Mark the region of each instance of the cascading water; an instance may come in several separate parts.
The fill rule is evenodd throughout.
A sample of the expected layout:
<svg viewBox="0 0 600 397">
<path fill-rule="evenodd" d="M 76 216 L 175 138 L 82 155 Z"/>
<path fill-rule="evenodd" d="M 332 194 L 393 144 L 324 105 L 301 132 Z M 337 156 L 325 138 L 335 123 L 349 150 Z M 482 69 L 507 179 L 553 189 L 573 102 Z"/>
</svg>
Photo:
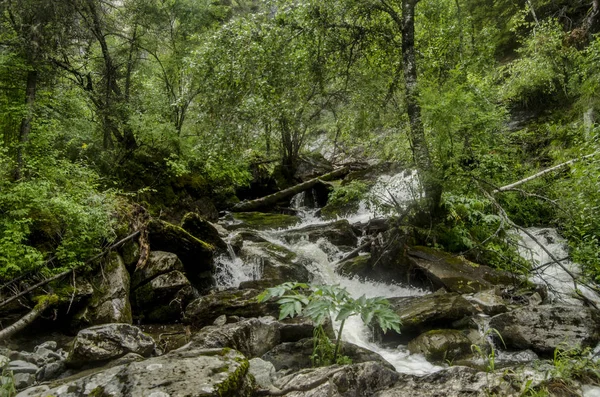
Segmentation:
<svg viewBox="0 0 600 397">
<path fill-rule="evenodd" d="M 535 269 L 532 282 L 547 285 L 549 296 L 553 301 L 576 305 L 581 304 L 581 300 L 574 297 L 576 293 L 573 278 L 580 276 L 581 270 L 580 266 L 569 259 L 566 242 L 555 229 L 534 227 L 526 229 L 527 233 L 520 231 L 519 235 L 523 243 L 519 250 L 520 255 L 532 263 Z M 600 305 L 600 298 L 592 289 L 578 283 L 576 287 L 586 298 Z"/>
<path fill-rule="evenodd" d="M 304 238 L 294 243 L 287 243 L 283 237 L 287 233 L 311 225 L 320 225 L 325 226 L 331 222 L 324 221 L 315 215 L 316 209 L 305 206 L 307 193 L 303 192 L 292 198 L 292 205 L 301 219 L 301 224 L 285 230 L 273 230 L 257 232 L 263 238 L 271 243 L 285 248 L 297 254 L 312 274 L 312 282 L 317 284 L 338 285 L 345 288 L 355 299 L 363 295 L 367 297 L 401 297 L 423 295 L 424 291 L 414 288 L 397 285 L 372 282 L 341 276 L 335 272 L 335 264 L 347 254 L 323 237 L 314 243 Z M 347 319 L 343 334 L 344 340 L 380 354 L 400 372 L 421 375 L 442 369 L 428 362 L 420 355 L 410 355 L 405 345 L 394 349 L 384 348 L 371 341 L 371 332 L 357 316 Z M 415 198 L 419 190 L 416 172 L 409 172 L 391 176 L 381 177 L 371 191 L 371 195 L 402 203 Z M 243 281 L 260 278 L 260 267 L 257 268 L 255 263 L 245 263 L 230 250 L 229 256 L 220 258 L 217 273 L 217 282 L 220 287 L 234 287 Z M 361 203 L 359 211 L 347 218 L 352 223 L 368 221 L 376 216 L 375 212 L 369 209 L 366 203 Z"/>
</svg>

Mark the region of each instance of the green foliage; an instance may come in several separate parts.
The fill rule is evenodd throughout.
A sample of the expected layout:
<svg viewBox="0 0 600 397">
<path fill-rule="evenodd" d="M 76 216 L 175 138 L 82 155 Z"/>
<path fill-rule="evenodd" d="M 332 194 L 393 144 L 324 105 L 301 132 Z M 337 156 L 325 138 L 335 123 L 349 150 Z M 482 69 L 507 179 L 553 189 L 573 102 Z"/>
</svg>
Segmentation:
<svg viewBox="0 0 600 397">
<path fill-rule="evenodd" d="M 14 377 L 12 371 L 3 370 L 0 379 L 0 397 L 13 397 L 17 394 L 15 386 L 15 382 Z"/>
<path fill-rule="evenodd" d="M 471 351 L 482 359 L 486 365 L 486 372 L 491 373 L 495 371 L 496 349 L 493 342 L 492 337 L 499 339 L 506 349 L 506 346 L 501 335 L 498 330 L 494 328 L 490 328 L 484 333 L 483 337 L 487 339 L 486 340 L 488 344 L 487 348 L 476 345 L 475 344 L 471 345 Z M 485 350 L 490 351 L 486 354 Z"/>
<path fill-rule="evenodd" d="M 553 367 L 549 374 L 549 378 L 563 380 L 568 384 L 575 380 L 586 384 L 593 384 L 600 385 L 600 364 L 593 359 L 593 353 L 591 348 L 582 349 L 570 347 L 567 343 L 562 343 L 555 349 L 552 362 Z"/>
<path fill-rule="evenodd" d="M 358 210 L 360 202 L 364 200 L 369 188 L 364 182 L 358 180 L 354 180 L 349 183 L 336 188 L 330 193 L 327 206 L 323 208 L 322 213 L 324 216 L 329 217 L 342 216 L 350 214 Z"/>
<path fill-rule="evenodd" d="M 352 298 L 346 290 L 337 285 L 331 286 L 326 285 L 318 286 L 301 283 L 288 282 L 272 288 L 268 288 L 259 295 L 258 301 L 263 302 L 271 298 L 278 298 L 277 302 L 280 306 L 280 320 L 289 317 L 303 315 L 314 321 L 317 328 L 322 327 L 326 320 L 331 318 L 340 322 L 340 326 L 332 358 L 329 360 L 329 345 L 322 341 L 326 336 L 322 329 L 315 334 L 315 346 L 313 362 L 322 363 L 337 363 L 345 320 L 352 316 L 359 315 L 364 323 L 368 325 L 375 320 L 384 333 L 392 329 L 399 333 L 401 324 L 399 316 L 392 311 L 388 301 L 382 297 L 366 298 L 364 295 L 357 299 Z"/>
<path fill-rule="evenodd" d="M 113 228 L 115 224 L 113 214 L 116 209 L 116 200 L 113 192 L 101 192 L 98 187 L 99 179 L 95 173 L 82 165 L 45 157 L 44 161 L 36 164 L 32 160 L 26 172 L 32 177 L 12 182 L 8 173 L 13 167 L 1 167 L 4 171 L 0 177 L 0 259 L 0 277 L 4 279 L 14 277 L 20 273 L 39 269 L 44 260 L 55 255 L 60 267 L 73 267 L 98 250 L 102 243 L 115 237 Z M 12 162 L 0 152 L 0 164 L 8 165 Z"/>
</svg>

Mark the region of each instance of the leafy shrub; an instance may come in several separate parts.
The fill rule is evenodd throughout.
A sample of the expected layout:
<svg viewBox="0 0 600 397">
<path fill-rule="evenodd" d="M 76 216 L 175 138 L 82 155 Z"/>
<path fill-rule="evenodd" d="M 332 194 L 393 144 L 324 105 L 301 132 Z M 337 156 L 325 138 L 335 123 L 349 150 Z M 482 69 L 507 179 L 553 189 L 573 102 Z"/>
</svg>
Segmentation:
<svg viewBox="0 0 600 397">
<path fill-rule="evenodd" d="M 364 295 L 357 299 L 352 298 L 346 289 L 337 285 L 331 286 L 318 286 L 299 283 L 288 282 L 275 287 L 266 289 L 258 298 L 259 303 L 271 298 L 277 298 L 280 306 L 280 321 L 288 316 L 293 318 L 298 315 L 304 315 L 314 321 L 317 326 L 315 333 L 315 341 L 313 355 L 313 363 L 320 365 L 327 365 L 338 362 L 342 334 L 345 322 L 351 316 L 360 315 L 364 323 L 368 325 L 375 319 L 384 332 L 391 329 L 399 333 L 401 324 L 399 316 L 391 310 L 389 303 L 386 299 L 380 297 L 366 298 Z M 332 356 L 331 355 L 331 342 L 323 331 L 322 326 L 329 317 L 341 322 Z"/>
<path fill-rule="evenodd" d="M 327 206 L 323 208 L 322 212 L 324 216 L 331 217 L 347 215 L 357 211 L 360 203 L 364 198 L 369 189 L 369 187 L 363 181 L 354 180 L 347 184 L 336 188 L 329 196 L 329 200 Z"/>
</svg>

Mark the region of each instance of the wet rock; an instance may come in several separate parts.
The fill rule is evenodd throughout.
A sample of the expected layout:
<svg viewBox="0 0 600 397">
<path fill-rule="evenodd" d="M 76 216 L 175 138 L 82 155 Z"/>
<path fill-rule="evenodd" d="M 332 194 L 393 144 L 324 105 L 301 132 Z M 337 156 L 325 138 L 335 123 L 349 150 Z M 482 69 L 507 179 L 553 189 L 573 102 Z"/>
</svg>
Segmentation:
<svg viewBox="0 0 600 397">
<path fill-rule="evenodd" d="M 512 352 L 500 351 L 496 351 L 494 357 L 494 368 L 498 369 L 528 365 L 539 360 L 539 356 L 534 352 L 530 350 L 526 350 L 522 351 Z M 452 365 L 467 366 L 482 371 L 489 371 L 489 363 L 487 357 L 484 361 L 479 353 L 476 356 L 464 359 L 455 360 Z M 488 349 L 484 350 L 484 354 L 489 355 Z"/>
<path fill-rule="evenodd" d="M 495 316 L 491 319 L 490 327 L 496 329 L 502 337 L 507 347 L 518 349 L 530 349 L 542 355 L 549 355 L 563 342 L 568 341 L 570 349 L 577 345 L 581 347 L 594 346 L 600 341 L 600 319 L 597 313 L 586 307 L 574 306 L 561 306 L 542 305 L 524 307 L 513 311 Z"/>
<path fill-rule="evenodd" d="M 16 361 L 11 361 L 8 365 L 6 369 L 14 374 L 35 374 L 39 370 L 38 366 L 32 363 L 26 361 L 18 360 L 14 360 Z"/>
<path fill-rule="evenodd" d="M 303 239 L 314 243 L 321 239 L 326 239 L 335 246 L 344 248 L 353 247 L 357 244 L 357 237 L 352 227 L 348 221 L 344 219 L 335 222 L 323 225 L 309 225 L 301 228 L 288 231 L 282 234 L 282 238 L 289 243 L 295 243 Z"/>
<path fill-rule="evenodd" d="M 39 345 L 34 348 L 34 352 L 38 353 L 38 349 L 44 348 L 52 351 L 56 351 L 57 349 L 57 342 L 53 341 L 47 341 Z"/>
<path fill-rule="evenodd" d="M 470 296 L 465 296 L 466 299 L 473 304 L 474 307 L 479 311 L 487 315 L 491 316 L 502 313 L 507 312 L 508 310 L 507 306 L 503 299 L 493 290 L 482 291 L 474 294 Z"/>
<path fill-rule="evenodd" d="M 177 269 L 168 273 L 159 275 L 148 283 L 141 286 L 132 293 L 132 303 L 137 317 L 147 322 L 156 323 L 162 323 L 173 322 L 179 320 L 183 317 L 183 312 L 186 305 L 195 297 L 191 284 L 184 274 Z"/>
<path fill-rule="evenodd" d="M 236 230 L 241 228 L 245 228 L 257 230 L 264 230 L 288 228 L 296 225 L 301 222 L 298 217 L 289 215 L 255 212 L 241 212 L 237 213 L 230 213 L 221 221 L 228 230 Z"/>
<path fill-rule="evenodd" d="M 118 366 L 90 375 L 82 377 L 41 393 L 41 397 L 57 396 L 66 397 L 95 396 L 128 397 L 134 396 L 165 397 L 205 396 L 210 397 L 250 397 L 252 388 L 252 382 L 247 375 L 248 360 L 237 351 L 229 349 L 181 349 L 162 356 Z"/>
<path fill-rule="evenodd" d="M 311 357 L 313 353 L 314 345 L 314 341 L 311 337 L 295 342 L 282 343 L 276 346 L 261 357 L 262 359 L 272 363 L 277 371 L 294 372 L 307 368 L 311 368 L 313 364 Z M 384 366 L 393 370 L 395 368 L 378 354 L 348 342 L 344 342 L 342 346 L 341 354 L 350 358 L 354 364 L 365 362 L 374 361 Z"/>
<path fill-rule="evenodd" d="M 455 397 L 463 397 L 467 396 L 478 397 L 484 397 L 494 395 L 498 396 L 511 397 L 521 396 L 520 385 L 515 385 L 504 379 L 501 374 L 487 374 L 468 367 L 455 366 L 424 376 L 419 376 L 404 374 L 399 375 L 399 379 L 394 387 L 375 394 L 376 397 L 430 397 L 434 396 Z"/>
<path fill-rule="evenodd" d="M 31 386 L 35 383 L 36 378 L 35 375 L 28 373 L 17 373 L 15 374 L 14 375 L 14 383 L 15 387 L 17 390 L 21 390 Z"/>
<path fill-rule="evenodd" d="M 365 254 L 356 256 L 342 262 L 337 265 L 336 270 L 337 273 L 350 278 L 357 276 L 361 279 L 371 279 L 371 277 L 373 270 L 370 265 L 371 261 L 371 254 L 367 253 Z"/>
<path fill-rule="evenodd" d="M 446 329 L 444 330 L 434 330 L 426 332 L 409 342 L 408 347 L 411 354 L 422 354 L 430 361 L 445 362 L 447 359 L 451 361 L 471 355 L 471 341 L 462 331 Z"/>
<path fill-rule="evenodd" d="M 191 281 L 193 285 L 201 290 L 204 290 L 215 284 L 212 275 L 214 268 L 213 258 L 215 250 L 214 246 L 195 237 L 182 228 L 164 221 L 154 219 L 148 223 L 148 234 L 151 250 L 171 252 L 177 255 L 183 264 L 186 277 Z"/>
<path fill-rule="evenodd" d="M 224 314 L 228 317 L 232 316 L 251 317 L 258 317 L 271 315 L 278 316 L 279 310 L 279 306 L 274 302 L 270 302 L 258 303 L 256 298 L 262 291 L 250 289 L 230 289 L 222 291 L 215 291 L 209 295 L 203 296 L 195 300 L 188 305 L 185 311 L 184 322 L 198 326 L 205 326 L 213 323 L 217 317 Z"/>
<path fill-rule="evenodd" d="M 408 253 L 409 268 L 408 271 L 412 276 L 421 279 L 425 279 L 429 282 L 433 289 L 444 288 L 450 292 L 467 293 L 473 293 L 495 288 L 493 287 L 501 285 L 510 286 L 515 278 L 507 273 L 498 271 L 483 265 L 479 265 L 462 258 L 426 247 L 413 247 Z"/>
<path fill-rule="evenodd" d="M 391 331 L 384 335 L 375 328 L 379 335 L 383 336 L 385 340 L 392 340 L 406 343 L 422 333 L 430 330 L 447 328 L 449 324 L 469 316 L 476 311 L 472 304 L 462 296 L 456 293 L 436 293 L 418 297 L 390 298 L 388 299 L 394 312 L 400 316 L 402 322 L 401 329 L 401 335 Z"/>
<path fill-rule="evenodd" d="M 44 393 L 50 390 L 50 386 L 45 385 L 41 385 L 39 386 L 31 387 L 18 393 L 15 397 L 40 397 L 38 396 L 47 395 Z"/>
<path fill-rule="evenodd" d="M 304 390 L 299 392 L 283 394 L 296 397 L 320 397 L 324 396 L 333 397 L 355 397 L 374 396 L 378 391 L 390 388 L 401 376 L 395 371 L 377 362 L 366 362 L 362 363 L 342 366 L 332 366 L 313 369 L 308 369 L 283 377 L 275 382 L 275 386 L 282 390 Z"/>
<path fill-rule="evenodd" d="M 136 353 L 146 357 L 151 355 L 155 348 L 155 343 L 153 339 L 144 333 L 137 327 L 126 324 L 106 324 L 85 329 L 79 332 L 75 339 L 67 360 L 67 365 L 71 367 L 78 367 L 88 364 L 97 364 L 121 357 L 130 352 Z"/>
<path fill-rule="evenodd" d="M 131 277 L 131 285 L 132 289 L 138 288 L 140 286 L 147 283 L 159 275 L 165 274 L 175 270 L 182 272 L 184 271 L 184 266 L 177 256 L 173 253 L 161 251 L 151 251 L 149 255 L 147 263 L 144 267 L 135 269 Z"/>
<path fill-rule="evenodd" d="M 305 338 L 312 338 L 316 323 L 309 318 L 304 316 L 297 316 L 293 318 L 288 318 L 279 321 L 279 326 L 281 342 L 295 342 Z M 333 329 L 330 322 L 328 320 L 323 326 L 323 327 L 327 334 L 333 336 Z"/>
<path fill-rule="evenodd" d="M 235 349 L 249 358 L 260 356 L 280 343 L 279 323 L 272 317 L 262 317 L 243 320 L 235 323 L 218 326 L 207 326 L 201 329 L 198 333 L 194 335 L 190 344 L 195 348 L 223 348 L 225 347 Z"/>
<path fill-rule="evenodd" d="M 61 374 L 65 372 L 66 366 L 64 359 L 60 361 L 52 362 L 42 367 L 36 374 L 36 381 L 41 382 L 46 381 L 58 378 Z"/>
<path fill-rule="evenodd" d="M 181 222 L 181 227 L 195 237 L 212 245 L 223 251 L 227 251 L 227 245 L 221 237 L 217 228 L 208 221 L 200 216 L 198 213 L 190 212 L 184 216 Z"/>
<path fill-rule="evenodd" d="M 295 253 L 282 246 L 268 242 L 257 243 L 253 242 L 245 242 L 239 254 L 240 259 L 247 265 L 252 264 L 261 269 L 261 278 L 273 280 L 278 284 L 288 281 L 306 282 L 310 279 L 310 274 L 304 264 Z"/>
<path fill-rule="evenodd" d="M 132 323 L 132 315 L 129 297 L 130 285 L 130 277 L 122 259 L 116 252 L 112 252 L 106 265 L 100 272 L 90 279 L 93 289 L 93 294 L 90 303 L 78 313 L 74 316 L 75 322 L 78 326 L 85 326 L 112 323 Z"/>
<path fill-rule="evenodd" d="M 277 378 L 275 367 L 271 363 L 266 361 L 259 358 L 254 358 L 249 361 L 249 374 L 253 376 L 258 387 L 264 389 L 270 389 L 273 385 Z"/>
</svg>

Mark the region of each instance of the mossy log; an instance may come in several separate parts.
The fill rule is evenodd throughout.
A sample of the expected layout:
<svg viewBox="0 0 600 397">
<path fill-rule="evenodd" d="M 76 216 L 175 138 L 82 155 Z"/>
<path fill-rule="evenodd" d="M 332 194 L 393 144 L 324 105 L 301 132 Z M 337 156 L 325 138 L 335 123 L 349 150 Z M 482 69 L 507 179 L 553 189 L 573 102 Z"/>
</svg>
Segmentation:
<svg viewBox="0 0 600 397">
<path fill-rule="evenodd" d="M 312 188 L 321 181 L 326 181 L 340 178 L 348 173 L 350 169 L 347 167 L 343 167 L 334 171 L 316 178 L 301 183 L 268 196 L 263 197 L 255 200 L 241 202 L 232 207 L 230 211 L 237 212 L 243 212 L 254 211 L 266 207 L 275 205 L 277 202 Z"/>
</svg>

